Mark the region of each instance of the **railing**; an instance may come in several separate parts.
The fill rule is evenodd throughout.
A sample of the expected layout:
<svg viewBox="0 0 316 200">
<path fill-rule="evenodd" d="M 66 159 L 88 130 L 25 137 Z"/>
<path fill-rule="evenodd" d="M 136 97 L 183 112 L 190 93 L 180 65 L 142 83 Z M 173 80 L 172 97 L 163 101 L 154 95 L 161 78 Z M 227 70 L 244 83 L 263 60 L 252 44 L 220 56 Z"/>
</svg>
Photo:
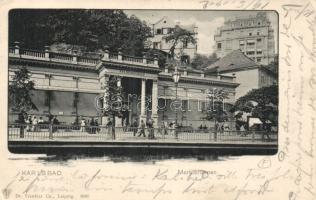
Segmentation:
<svg viewBox="0 0 316 200">
<path fill-rule="evenodd" d="M 118 55 L 116 54 L 109 54 L 109 59 L 119 60 L 118 59 Z"/>
<path fill-rule="evenodd" d="M 154 65 L 154 61 L 152 60 L 147 60 L 147 64 L 149 64 Z"/>
<path fill-rule="evenodd" d="M 9 48 L 9 54 L 14 54 L 14 49 L 13 48 Z"/>
<path fill-rule="evenodd" d="M 188 130 L 184 130 L 172 128 L 148 128 L 118 127 L 94 126 L 85 126 L 40 124 L 36 125 L 24 124 L 10 124 L 8 128 L 8 141 L 48 141 L 53 139 L 60 141 L 116 141 L 139 142 L 153 141 L 158 142 L 194 142 L 211 143 L 215 142 L 228 143 L 269 143 L 276 144 L 278 136 L 277 132 L 257 131 L 230 131 L 232 130 L 216 131 L 211 129 L 203 130 L 196 130 L 192 129 Z"/>
<path fill-rule="evenodd" d="M 73 60 L 73 56 L 68 54 L 54 53 L 50 53 L 50 58 L 53 60 L 57 60 L 61 61 L 72 62 Z"/>
<path fill-rule="evenodd" d="M 132 62 L 139 63 L 143 63 L 143 58 L 139 58 L 128 56 L 123 56 L 122 59 L 124 61 Z"/>
<path fill-rule="evenodd" d="M 46 49 L 45 51 L 30 50 L 26 49 L 22 49 L 17 46 L 13 47 L 9 47 L 9 56 L 15 57 L 28 58 L 42 60 L 66 63 L 78 64 L 94 66 L 98 64 L 101 60 L 96 58 L 90 58 L 86 56 L 81 56 L 73 54 L 60 53 L 56 52 L 51 52 Z M 144 59 L 145 58 L 141 58 L 130 56 L 125 56 L 127 55 L 109 53 L 107 50 L 103 55 L 103 58 L 112 60 L 116 62 L 121 62 L 125 63 L 143 65 L 147 65 L 148 67 L 148 64 L 155 66 L 153 67 L 158 67 L 158 65 L 157 61 Z"/>
<path fill-rule="evenodd" d="M 43 58 L 45 57 L 45 53 L 40 51 L 30 50 L 22 49 L 20 53 L 21 56 L 25 56 L 34 57 Z"/>
<path fill-rule="evenodd" d="M 99 59 L 94 58 L 82 57 L 78 57 L 78 62 L 90 64 L 98 64 L 99 60 Z"/>
</svg>

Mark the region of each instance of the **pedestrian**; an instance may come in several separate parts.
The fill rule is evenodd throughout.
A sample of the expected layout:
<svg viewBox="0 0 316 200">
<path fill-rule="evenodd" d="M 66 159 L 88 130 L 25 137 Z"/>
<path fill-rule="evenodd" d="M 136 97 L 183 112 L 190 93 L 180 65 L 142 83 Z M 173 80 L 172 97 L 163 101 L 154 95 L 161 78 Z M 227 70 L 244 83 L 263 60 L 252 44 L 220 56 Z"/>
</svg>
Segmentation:
<svg viewBox="0 0 316 200">
<path fill-rule="evenodd" d="M 52 122 L 53 125 L 52 132 L 56 132 L 57 131 L 57 127 L 59 123 L 58 118 L 57 120 L 57 115 L 55 115 Z"/>
<path fill-rule="evenodd" d="M 83 117 L 81 120 L 81 125 L 80 123 L 81 129 L 80 127 L 81 132 L 84 132 L 85 128 L 85 120 Z"/>
<path fill-rule="evenodd" d="M 135 119 L 132 125 L 132 130 L 133 128 L 132 132 L 133 130 L 133 136 L 136 136 L 136 134 L 138 130 L 138 124 L 137 119 Z"/>
<path fill-rule="evenodd" d="M 37 116 L 33 116 L 32 125 L 32 131 L 34 131 L 34 132 L 38 130 L 38 121 L 36 117 Z"/>
<path fill-rule="evenodd" d="M 158 127 L 158 133 L 162 135 L 164 135 L 164 123 L 162 120 L 160 127 Z"/>
<path fill-rule="evenodd" d="M 163 133 L 164 135 L 168 135 L 168 126 L 167 122 L 163 122 L 164 132 Z"/>
<path fill-rule="evenodd" d="M 271 139 L 269 135 L 269 134 L 271 131 L 272 123 L 268 120 L 263 120 L 263 127 L 262 140 L 264 140 L 264 136 L 266 135 L 267 136 L 267 140 L 270 141 L 271 141 Z"/>
<path fill-rule="evenodd" d="M 172 126 L 172 129 L 175 136 L 175 139 L 178 139 L 178 132 L 177 127 L 178 129 L 178 124 L 174 122 Z"/>
<path fill-rule="evenodd" d="M 26 113 L 22 111 L 22 112 L 19 113 L 18 118 L 18 123 L 20 127 L 20 137 L 22 138 L 24 137 L 24 133 L 25 125 L 24 125 L 26 120 L 25 119 Z"/>
<path fill-rule="evenodd" d="M 25 121 L 26 125 L 27 123 L 26 130 L 27 132 L 31 131 L 31 127 L 32 121 L 31 116 L 27 116 L 26 120 Z"/>
<path fill-rule="evenodd" d="M 43 118 L 41 116 L 38 121 L 38 124 L 43 124 L 44 122 Z"/>
<path fill-rule="evenodd" d="M 154 130 L 153 125 L 154 122 L 150 117 L 147 122 L 148 134 L 148 138 L 150 139 L 154 139 L 155 138 L 154 134 Z"/>
<path fill-rule="evenodd" d="M 43 127 L 42 123 L 43 125 L 44 123 L 44 121 L 42 117 L 40 117 L 38 121 L 38 125 L 39 123 L 38 127 L 40 131 Z"/>
<path fill-rule="evenodd" d="M 99 119 L 95 119 L 95 122 L 94 123 L 96 128 L 96 132 L 98 132 L 99 134 L 100 130 L 98 120 Z"/>
<path fill-rule="evenodd" d="M 90 125 L 89 132 L 87 133 L 91 134 L 95 134 L 95 125 L 94 121 L 95 123 L 94 118 L 92 118 L 90 122 Z"/>
<path fill-rule="evenodd" d="M 113 129 L 113 123 L 111 119 L 112 118 L 108 118 L 108 123 L 107 121 L 106 127 L 108 131 L 108 135 L 111 135 L 113 140 L 115 139 L 115 133 Z"/>
<path fill-rule="evenodd" d="M 145 136 L 146 138 L 145 129 L 145 124 L 143 120 L 141 120 L 140 128 L 140 132 L 138 136 L 139 138 L 142 134 L 144 138 Z"/>
</svg>

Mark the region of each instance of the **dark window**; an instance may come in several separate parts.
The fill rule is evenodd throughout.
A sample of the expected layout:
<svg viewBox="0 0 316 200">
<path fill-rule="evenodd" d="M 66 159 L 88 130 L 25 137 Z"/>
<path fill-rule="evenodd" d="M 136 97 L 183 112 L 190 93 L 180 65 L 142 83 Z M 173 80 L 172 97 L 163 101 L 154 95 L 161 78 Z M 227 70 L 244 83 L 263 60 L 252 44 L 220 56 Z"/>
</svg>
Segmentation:
<svg viewBox="0 0 316 200">
<path fill-rule="evenodd" d="M 261 42 L 262 40 L 263 39 L 259 38 L 258 37 L 257 42 Z"/>
<path fill-rule="evenodd" d="M 181 56 L 181 62 L 184 63 L 189 64 L 190 62 L 190 57 L 187 55 L 183 55 L 185 56 Z"/>
<path fill-rule="evenodd" d="M 252 36 L 252 33 L 250 31 L 249 36 Z"/>
<path fill-rule="evenodd" d="M 257 62 L 261 62 L 261 58 L 259 56 L 257 59 Z"/>
<path fill-rule="evenodd" d="M 162 34 L 162 29 L 157 29 L 157 34 Z"/>
<path fill-rule="evenodd" d="M 257 35 L 260 35 L 260 32 L 257 32 Z"/>
<path fill-rule="evenodd" d="M 217 43 L 217 48 L 220 49 L 221 49 L 221 43 Z"/>
<path fill-rule="evenodd" d="M 254 55 L 255 52 L 253 51 L 249 51 L 248 50 L 247 55 Z"/>
<path fill-rule="evenodd" d="M 188 40 L 184 40 L 183 43 L 183 48 L 187 48 L 188 46 Z"/>
</svg>

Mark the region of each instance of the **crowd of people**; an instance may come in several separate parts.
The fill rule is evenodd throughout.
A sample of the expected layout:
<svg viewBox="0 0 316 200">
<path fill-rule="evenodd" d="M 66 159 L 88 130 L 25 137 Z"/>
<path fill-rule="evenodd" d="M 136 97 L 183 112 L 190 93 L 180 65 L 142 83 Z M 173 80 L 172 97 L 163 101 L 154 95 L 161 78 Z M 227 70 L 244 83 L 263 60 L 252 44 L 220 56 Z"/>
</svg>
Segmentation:
<svg viewBox="0 0 316 200">
<path fill-rule="evenodd" d="M 21 124 L 26 124 L 25 128 L 27 132 L 34 132 L 39 131 L 44 128 L 47 128 L 47 125 L 51 124 L 54 125 L 58 125 L 59 123 L 59 122 L 56 115 L 49 115 L 48 117 L 48 121 L 44 121 L 43 117 L 41 116 L 31 115 L 27 115 L 27 114 L 22 112 L 22 113 L 19 114 L 17 122 Z M 55 131 L 53 128 L 53 132 Z"/>
<path fill-rule="evenodd" d="M 96 119 L 92 117 L 89 121 L 89 119 L 82 118 L 80 122 L 80 131 L 83 132 L 88 132 L 90 134 L 95 134 L 99 132 L 100 132 L 99 123 L 98 124 L 98 119 Z"/>
<path fill-rule="evenodd" d="M 150 118 L 146 120 L 142 119 L 140 121 L 136 119 L 130 124 L 125 123 L 125 126 L 121 127 L 124 132 L 132 132 L 134 137 L 147 137 L 150 139 L 155 139 L 155 134 L 164 135 L 173 135 L 177 140 L 179 132 L 203 132 L 207 133 L 211 130 L 215 131 L 216 134 L 223 134 L 226 132 L 232 131 L 232 127 L 230 127 L 227 119 L 221 122 L 217 121 L 215 125 L 213 130 L 212 127 L 207 127 L 206 124 L 201 124 L 194 130 L 191 123 L 190 126 L 182 126 L 182 123 L 178 124 L 174 121 L 170 122 L 164 121 L 160 122 L 160 125 L 154 126 L 155 121 Z M 80 121 L 77 116 L 76 122 L 69 126 L 71 130 L 72 129 L 91 134 L 103 133 L 107 133 L 112 136 L 114 140 L 116 136 L 115 131 L 117 127 L 110 117 L 104 126 L 100 126 L 97 118 L 92 117 L 88 118 L 80 117 Z M 28 132 L 34 132 L 41 131 L 41 129 L 47 129 L 52 128 L 52 132 L 56 132 L 60 127 L 55 125 L 61 125 L 56 115 L 49 115 L 47 121 L 44 121 L 43 116 L 29 115 L 25 113 L 20 113 L 17 122 L 24 124 L 24 129 Z M 235 115 L 235 128 L 237 132 L 237 135 L 246 136 L 246 134 L 250 134 L 250 131 L 247 113 L 240 112 Z M 265 131 L 263 134 L 270 140 L 269 132 L 271 132 L 272 126 L 268 121 L 263 121 L 261 126 Z M 124 121 L 121 123 L 124 124 Z"/>
</svg>

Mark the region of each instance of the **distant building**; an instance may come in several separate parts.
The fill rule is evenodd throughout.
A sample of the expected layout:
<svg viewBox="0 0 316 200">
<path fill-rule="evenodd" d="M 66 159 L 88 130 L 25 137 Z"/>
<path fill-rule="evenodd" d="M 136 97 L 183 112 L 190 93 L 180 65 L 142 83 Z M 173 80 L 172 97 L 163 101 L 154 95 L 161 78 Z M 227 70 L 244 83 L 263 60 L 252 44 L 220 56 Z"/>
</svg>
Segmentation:
<svg viewBox="0 0 316 200">
<path fill-rule="evenodd" d="M 211 74 L 215 74 L 232 76 L 236 76 L 236 83 L 241 83 L 236 89 L 236 99 L 247 94 L 250 90 L 268 86 L 275 84 L 277 81 L 277 74 L 268 68 L 255 62 L 251 59 L 246 56 L 239 50 L 234 50 L 216 62 L 211 65 L 206 69 L 206 73 Z"/>
<path fill-rule="evenodd" d="M 215 47 L 217 56 L 221 58 L 228 54 L 231 51 L 239 49 L 246 55 L 254 61 L 258 63 L 263 65 L 267 65 L 274 60 L 275 52 L 274 48 L 275 44 L 274 37 L 274 30 L 272 29 L 270 21 L 267 17 L 266 13 L 259 13 L 255 16 L 244 18 L 236 19 L 233 21 L 226 21 L 223 26 L 218 29 L 214 39 L 216 42 L 216 47 Z"/>
<path fill-rule="evenodd" d="M 168 17 L 164 17 L 161 19 L 154 24 L 150 24 L 152 29 L 152 37 L 149 37 L 146 42 L 147 48 L 158 49 L 163 51 L 167 53 L 169 53 L 172 43 L 168 42 L 164 39 L 164 37 L 173 32 L 176 25 L 177 25 L 186 30 L 190 31 L 196 35 L 197 33 L 197 28 L 194 24 L 186 26 L 181 25 L 180 23 L 175 23 L 172 19 L 171 21 Z M 176 46 L 175 51 L 175 55 L 176 59 L 189 63 L 190 63 L 192 59 L 196 56 L 197 50 L 197 43 L 194 44 L 187 41 L 180 41 Z"/>
</svg>

